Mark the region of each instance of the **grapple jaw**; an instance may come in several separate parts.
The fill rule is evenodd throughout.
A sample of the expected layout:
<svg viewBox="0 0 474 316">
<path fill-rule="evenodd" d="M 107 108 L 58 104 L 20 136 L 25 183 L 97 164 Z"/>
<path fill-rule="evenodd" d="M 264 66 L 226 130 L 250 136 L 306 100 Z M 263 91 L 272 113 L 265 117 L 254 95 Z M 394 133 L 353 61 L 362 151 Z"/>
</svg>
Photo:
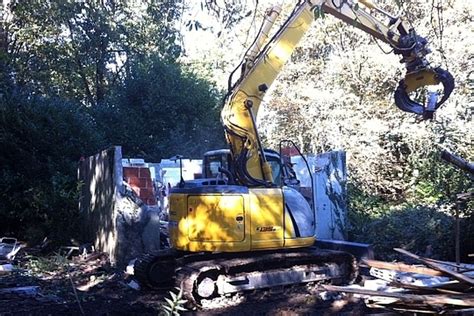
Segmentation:
<svg viewBox="0 0 474 316">
<path fill-rule="evenodd" d="M 448 98 L 452 92 L 455 86 L 453 77 L 449 72 L 438 67 L 439 68 L 427 68 L 413 72 L 407 74 L 404 79 L 400 80 L 399 84 L 395 92 L 395 103 L 397 107 L 403 111 L 422 115 L 423 119 L 432 119 L 434 113 Z M 440 82 L 443 86 L 444 92 L 439 102 L 436 94 L 431 94 L 428 99 L 425 105 L 421 104 L 410 99 L 409 93 L 426 86 L 439 84 Z"/>
</svg>

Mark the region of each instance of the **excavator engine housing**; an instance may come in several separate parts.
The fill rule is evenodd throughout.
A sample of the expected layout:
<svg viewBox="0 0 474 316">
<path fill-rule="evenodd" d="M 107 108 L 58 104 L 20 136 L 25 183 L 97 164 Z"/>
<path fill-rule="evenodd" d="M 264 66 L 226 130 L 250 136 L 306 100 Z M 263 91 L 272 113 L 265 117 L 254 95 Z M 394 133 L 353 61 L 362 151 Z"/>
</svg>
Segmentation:
<svg viewBox="0 0 474 316">
<path fill-rule="evenodd" d="M 313 212 L 304 198 L 299 192 L 291 188 L 251 188 L 235 185 L 214 185 L 210 186 L 202 185 L 205 180 L 186 183 L 184 188 L 173 188 L 171 192 L 169 228 L 171 245 L 174 249 L 195 252 L 203 251 L 214 252 L 234 252 L 264 249 L 275 249 L 311 246 L 314 242 L 315 223 Z"/>
</svg>

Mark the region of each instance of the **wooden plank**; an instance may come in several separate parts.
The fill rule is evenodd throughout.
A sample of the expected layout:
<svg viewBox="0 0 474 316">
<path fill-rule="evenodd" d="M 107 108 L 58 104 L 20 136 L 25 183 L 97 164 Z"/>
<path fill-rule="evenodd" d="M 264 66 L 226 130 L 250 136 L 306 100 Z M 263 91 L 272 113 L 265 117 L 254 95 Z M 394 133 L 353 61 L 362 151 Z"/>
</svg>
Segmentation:
<svg viewBox="0 0 474 316">
<path fill-rule="evenodd" d="M 398 248 L 394 248 L 394 250 L 417 260 L 434 269 L 442 272 L 460 281 L 467 283 L 471 285 L 474 285 L 474 279 L 470 278 L 467 276 L 457 272 L 451 270 L 446 268 L 439 264 L 429 260 L 429 259 L 421 257 L 403 249 Z"/>
<path fill-rule="evenodd" d="M 447 311 L 449 311 L 452 309 L 441 308 L 437 308 L 437 310 L 435 310 L 427 306 L 422 305 L 418 306 L 419 305 L 412 306 L 404 305 L 390 304 L 389 306 L 385 306 L 381 305 L 379 308 L 389 309 L 398 312 L 398 315 L 439 315 Z"/>
<path fill-rule="evenodd" d="M 39 293 L 39 286 L 22 286 L 22 287 L 2 288 L 0 290 L 0 294 L 18 294 L 29 295 L 33 296 Z"/>
<path fill-rule="evenodd" d="M 450 305 L 471 307 L 474 306 L 474 294 L 452 295 L 441 294 L 433 295 L 422 295 L 399 293 L 393 293 L 385 292 L 363 289 L 329 285 L 320 285 L 324 290 L 329 291 L 351 293 L 370 296 L 388 297 L 395 298 L 404 303 L 419 303 L 436 306 Z"/>
<path fill-rule="evenodd" d="M 438 263 L 444 266 L 447 266 L 455 268 L 459 272 L 464 273 L 472 271 L 474 271 L 474 266 L 473 264 L 461 263 L 459 265 L 453 262 L 437 260 L 436 259 L 428 258 L 425 257 L 424 259 L 429 261 L 431 262 Z"/>
<path fill-rule="evenodd" d="M 470 308 L 466 309 L 460 309 L 452 310 L 453 315 L 455 313 L 460 313 L 462 315 L 470 315 L 470 313 L 474 314 L 474 308 Z"/>
<path fill-rule="evenodd" d="M 413 265 L 409 265 L 402 263 L 392 263 L 374 260 L 364 259 L 363 258 L 362 262 L 371 267 L 382 269 L 393 270 L 397 271 L 414 273 L 432 276 L 445 276 L 446 274 L 436 270 L 424 267 L 415 266 Z"/>
<path fill-rule="evenodd" d="M 429 314 L 434 314 L 439 315 L 441 311 L 437 310 L 428 309 L 430 308 L 422 305 L 418 306 L 417 305 L 413 306 L 393 304 L 383 304 L 371 303 L 367 304 L 366 302 L 366 306 L 370 308 L 385 309 L 389 309 L 397 312 L 396 316 L 397 315 L 401 315 L 400 312 L 403 312 L 404 314 L 409 313 L 413 313 L 408 315 Z M 443 310 L 447 310 L 445 309 L 443 308 Z"/>
<path fill-rule="evenodd" d="M 92 253 L 87 255 L 87 256 L 82 260 L 87 262 L 89 261 L 93 261 L 100 258 L 106 254 L 103 252 L 98 252 L 96 253 Z"/>
<path fill-rule="evenodd" d="M 456 291 L 436 286 L 422 286 L 397 282 L 391 281 L 388 286 L 392 286 L 400 288 L 414 290 L 419 291 L 421 295 L 422 293 L 420 292 L 424 292 L 427 294 L 434 293 L 432 294 L 438 293 L 455 294 L 460 295 L 464 294 L 464 292 Z M 453 282 L 455 282 L 459 284 L 458 280 Z"/>
</svg>

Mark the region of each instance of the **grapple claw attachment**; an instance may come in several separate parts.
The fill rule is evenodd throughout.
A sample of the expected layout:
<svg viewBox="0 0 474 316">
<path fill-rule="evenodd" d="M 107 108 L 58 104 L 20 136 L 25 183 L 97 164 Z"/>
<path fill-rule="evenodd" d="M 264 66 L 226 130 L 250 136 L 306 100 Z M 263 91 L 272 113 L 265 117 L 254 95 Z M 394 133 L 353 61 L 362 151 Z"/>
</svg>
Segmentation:
<svg viewBox="0 0 474 316">
<path fill-rule="evenodd" d="M 417 114 L 423 116 L 423 119 L 432 119 L 434 113 L 448 98 L 453 90 L 455 85 L 453 76 L 449 72 L 438 67 L 433 69 L 425 69 L 412 73 L 406 75 L 405 78 L 400 81 L 395 93 L 395 105 L 403 111 Z M 440 83 L 443 85 L 444 92 L 441 99 L 435 103 L 432 102 L 433 98 L 431 94 L 426 106 L 410 99 L 408 93 L 412 92 L 421 87 L 431 85 L 436 85 Z"/>
</svg>

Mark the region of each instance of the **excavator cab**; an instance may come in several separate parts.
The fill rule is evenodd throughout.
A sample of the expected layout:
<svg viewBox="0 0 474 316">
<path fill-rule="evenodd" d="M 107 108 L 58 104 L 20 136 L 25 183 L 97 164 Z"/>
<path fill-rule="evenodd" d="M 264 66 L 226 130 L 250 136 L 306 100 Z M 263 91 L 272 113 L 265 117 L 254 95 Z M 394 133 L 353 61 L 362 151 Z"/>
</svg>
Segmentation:
<svg viewBox="0 0 474 316">
<path fill-rule="evenodd" d="M 235 182 L 235 179 L 229 179 L 229 174 L 235 174 L 234 166 L 231 157 L 231 153 L 229 149 L 221 149 L 219 150 L 209 151 L 204 154 L 203 163 L 203 178 L 211 180 L 214 179 L 225 180 L 226 183 Z M 265 157 L 271 168 L 273 178 L 272 183 L 277 186 L 286 185 L 294 187 L 300 184 L 296 176 L 295 172 L 292 167 L 291 161 L 288 161 L 289 157 L 282 156 L 276 151 L 269 149 L 264 149 Z"/>
</svg>

